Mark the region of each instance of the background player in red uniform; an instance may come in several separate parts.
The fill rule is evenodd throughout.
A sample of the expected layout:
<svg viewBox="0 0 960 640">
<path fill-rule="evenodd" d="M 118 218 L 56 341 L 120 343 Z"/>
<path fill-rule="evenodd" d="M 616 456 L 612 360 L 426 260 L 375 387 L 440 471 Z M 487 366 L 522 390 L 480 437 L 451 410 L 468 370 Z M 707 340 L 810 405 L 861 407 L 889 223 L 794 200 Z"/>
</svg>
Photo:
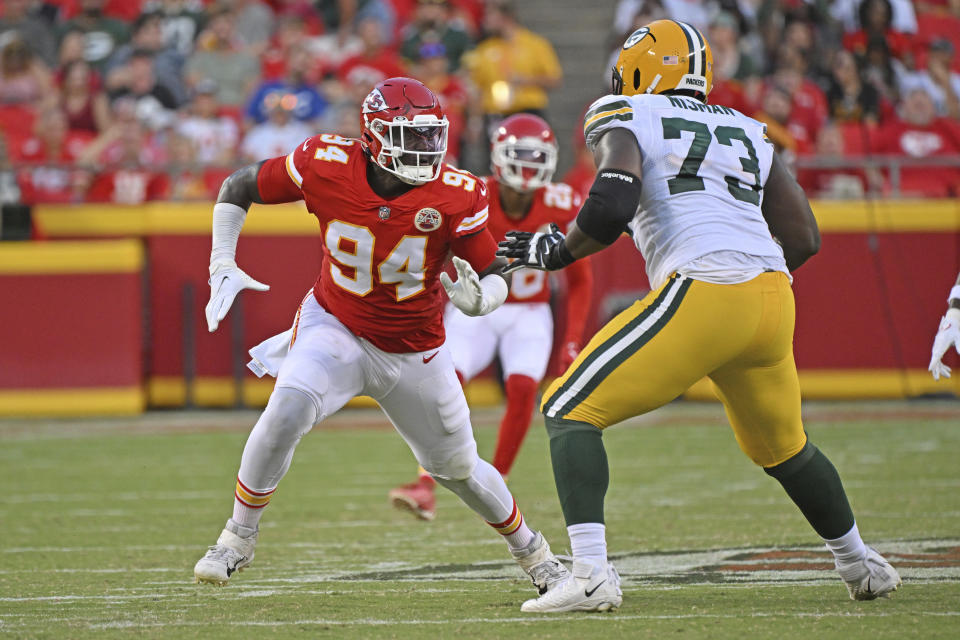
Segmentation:
<svg viewBox="0 0 960 640">
<path fill-rule="evenodd" d="M 530 424 L 539 384 L 545 374 L 553 343 L 553 319 L 549 305 L 550 289 L 546 272 L 520 268 L 515 273 L 506 303 L 488 315 L 471 317 L 449 304 L 445 314 L 446 342 L 461 382 L 465 383 L 483 370 L 499 355 L 504 381 L 507 406 L 499 430 L 492 464 L 505 477 L 509 473 Z M 543 119 L 531 114 L 517 114 L 504 120 L 497 129 L 491 152 L 493 176 L 485 178 L 490 193 L 488 226 L 495 240 L 504 240 L 507 231 L 513 229 L 535 232 L 547 228 L 552 221 L 565 228 L 576 217 L 582 198 L 570 185 L 550 183 L 556 167 L 558 147 L 554 133 Z M 575 262 L 566 273 L 568 286 L 565 336 L 561 350 L 561 368 L 566 369 L 579 354 L 592 287 L 592 275 L 589 263 Z M 391 490 L 389 496 L 394 506 L 409 510 L 421 519 L 430 520 L 435 517 L 434 479 L 422 467 L 417 481 Z"/>
<path fill-rule="evenodd" d="M 504 536 L 514 557 L 542 592 L 569 574 L 550 551 L 542 535 L 528 528 L 499 472 L 477 456 L 467 404 L 443 339 L 441 282 L 453 304 L 470 314 L 482 315 L 498 307 L 508 296 L 508 284 L 499 271 L 504 263 L 494 258 L 496 244 L 486 228 L 488 212 L 485 184 L 470 174 L 443 163 L 448 124 L 435 95 L 420 82 L 406 78 L 392 78 L 378 84 L 363 102 L 360 140 L 325 134 L 311 137 L 289 154 L 241 169 L 224 182 L 214 212 L 210 273 L 211 297 L 206 310 L 210 331 L 215 330 L 240 290 L 268 288 L 239 270 L 233 257 L 249 204 L 303 201 L 319 221 L 323 251 L 320 277 L 300 305 L 292 328 L 252 349 L 251 369 L 277 376 L 275 390 L 246 443 L 238 473 L 233 513 L 216 543 L 194 567 L 197 581 L 225 584 L 232 573 L 253 560 L 260 516 L 289 466 L 296 444 L 312 427 L 359 394 L 375 398 L 422 465 Z M 440 271 L 449 251 L 455 253 L 456 283 Z"/>
</svg>

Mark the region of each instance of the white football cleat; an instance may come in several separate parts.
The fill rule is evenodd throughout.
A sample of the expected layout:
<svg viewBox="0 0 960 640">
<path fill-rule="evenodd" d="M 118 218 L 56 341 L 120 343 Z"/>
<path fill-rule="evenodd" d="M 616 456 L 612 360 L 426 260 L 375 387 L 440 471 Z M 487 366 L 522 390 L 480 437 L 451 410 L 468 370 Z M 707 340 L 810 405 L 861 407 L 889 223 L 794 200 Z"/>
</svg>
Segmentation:
<svg viewBox="0 0 960 640">
<path fill-rule="evenodd" d="M 604 566 L 598 566 L 588 562 L 574 559 L 572 574 L 563 582 L 536 599 L 527 600 L 521 607 L 521 612 L 541 612 L 546 613 L 576 611 L 610 611 L 618 608 L 622 602 L 622 592 L 620 588 L 620 578 L 613 565 L 608 563 Z"/>
<path fill-rule="evenodd" d="M 220 586 L 226 585 L 233 573 L 242 570 L 252 562 L 258 535 L 258 531 L 253 529 L 249 536 L 242 537 L 238 534 L 248 532 L 250 528 L 237 526 L 232 520 L 228 520 L 215 545 L 209 547 L 207 553 L 196 563 L 194 571 L 196 583 L 210 583 Z"/>
<path fill-rule="evenodd" d="M 569 571 L 554 555 L 551 551 L 549 545 L 540 532 L 536 532 L 534 537 L 525 548 L 518 550 L 511 550 L 511 554 L 523 570 L 528 574 L 541 595 L 547 592 L 553 587 L 567 579 L 570 575 Z"/>
<path fill-rule="evenodd" d="M 867 552 L 864 558 L 852 564 L 837 568 L 848 589 L 851 599 L 860 601 L 871 600 L 881 597 L 889 597 L 903 583 L 897 571 L 873 548 L 867 546 Z"/>
</svg>

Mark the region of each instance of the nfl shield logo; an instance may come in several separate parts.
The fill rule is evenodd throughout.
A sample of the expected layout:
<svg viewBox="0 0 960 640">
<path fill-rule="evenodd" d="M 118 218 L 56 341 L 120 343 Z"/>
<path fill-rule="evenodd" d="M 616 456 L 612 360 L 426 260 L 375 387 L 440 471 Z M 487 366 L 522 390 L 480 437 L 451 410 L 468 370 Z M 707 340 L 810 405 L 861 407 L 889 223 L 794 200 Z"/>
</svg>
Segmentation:
<svg viewBox="0 0 960 640">
<path fill-rule="evenodd" d="M 391 211 L 390 207 L 384 206 L 380 206 L 378 214 L 379 218 L 384 221 L 389 219 Z"/>
<path fill-rule="evenodd" d="M 423 232 L 428 232 L 436 230 L 441 226 L 442 218 L 440 212 L 432 208 L 423 208 L 418 211 L 415 217 L 414 223 L 416 228 Z"/>
</svg>

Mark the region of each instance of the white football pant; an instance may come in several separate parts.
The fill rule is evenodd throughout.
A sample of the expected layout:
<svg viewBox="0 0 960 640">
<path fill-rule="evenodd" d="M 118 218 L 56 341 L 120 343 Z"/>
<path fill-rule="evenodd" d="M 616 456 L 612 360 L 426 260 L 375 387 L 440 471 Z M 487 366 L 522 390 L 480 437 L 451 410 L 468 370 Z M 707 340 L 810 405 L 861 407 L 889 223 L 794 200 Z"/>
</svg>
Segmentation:
<svg viewBox="0 0 960 640">
<path fill-rule="evenodd" d="M 527 376 L 537 381 L 542 379 L 546 371 L 552 347 L 553 333 L 553 317 L 548 303 L 506 303 L 489 314 L 476 317 L 467 316 L 448 303 L 444 318 L 447 347 L 450 351 L 455 367 L 468 381 L 491 364 L 495 356 L 499 355 L 504 380 L 514 373 Z"/>
<path fill-rule="evenodd" d="M 449 353 L 445 347 L 417 353 L 387 353 L 351 333 L 338 319 L 322 308 L 312 295 L 303 302 L 294 343 L 279 365 L 276 387 L 267 406 L 250 435 L 244 450 L 238 478 L 253 491 L 273 490 L 288 468 L 296 443 L 318 422 L 340 410 L 351 398 L 365 394 L 376 400 L 422 466 L 488 522 L 500 522 L 510 517 L 514 499 L 495 468 L 478 457 L 467 404 Z"/>
</svg>

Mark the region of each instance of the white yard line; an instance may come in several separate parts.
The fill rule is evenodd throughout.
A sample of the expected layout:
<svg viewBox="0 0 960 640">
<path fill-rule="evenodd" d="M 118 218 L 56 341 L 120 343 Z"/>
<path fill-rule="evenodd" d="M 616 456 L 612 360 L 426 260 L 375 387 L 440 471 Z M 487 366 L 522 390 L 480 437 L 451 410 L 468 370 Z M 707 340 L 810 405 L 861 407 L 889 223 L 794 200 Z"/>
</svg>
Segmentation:
<svg viewBox="0 0 960 640">
<path fill-rule="evenodd" d="M 847 612 L 825 613 L 801 612 L 767 612 L 724 614 L 679 614 L 675 615 L 633 614 L 608 614 L 573 617 L 542 616 L 525 616 L 505 618 L 468 618 L 452 620 L 406 619 L 382 619 L 368 618 L 353 620 L 315 619 L 303 619 L 285 622 L 281 621 L 231 620 L 217 622 L 217 626 L 248 626 L 274 628 L 292 626 L 368 626 L 477 624 L 489 625 L 562 620 L 567 624 L 577 621 L 583 621 L 587 623 L 654 620 L 741 619 L 746 617 L 755 618 L 838 619 L 850 618 L 903 617 L 913 618 L 917 616 L 946 617 L 960 616 L 960 611 L 952 612 L 907 612 L 899 613 L 877 612 Z M 92 629 L 111 629 L 209 626 L 209 622 L 176 621 L 143 623 L 132 621 L 113 622 L 88 625 Z"/>
</svg>

